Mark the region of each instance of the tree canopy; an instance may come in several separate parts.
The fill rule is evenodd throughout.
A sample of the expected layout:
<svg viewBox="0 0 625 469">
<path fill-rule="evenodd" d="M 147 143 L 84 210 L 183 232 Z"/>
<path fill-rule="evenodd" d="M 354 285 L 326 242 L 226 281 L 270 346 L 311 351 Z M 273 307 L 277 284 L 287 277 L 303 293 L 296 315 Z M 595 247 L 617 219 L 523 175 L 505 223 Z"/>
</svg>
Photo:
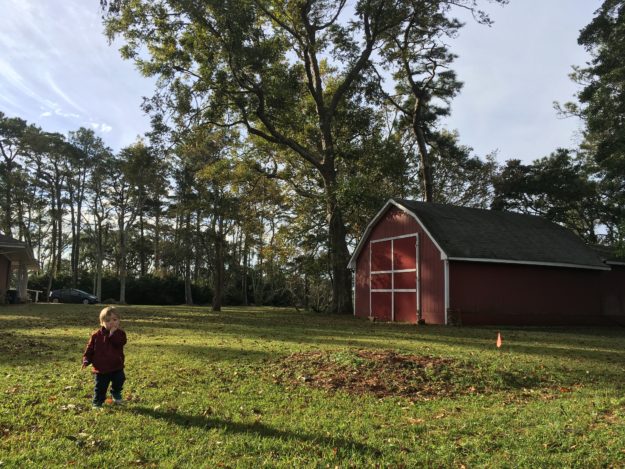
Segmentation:
<svg viewBox="0 0 625 469">
<path fill-rule="evenodd" d="M 426 200 L 432 199 L 431 179 L 427 151 L 427 126 L 443 111 L 432 104 L 432 96 L 448 100 L 459 88 L 452 71 L 438 72 L 451 62 L 452 56 L 436 39 L 443 34 L 453 34 L 461 23 L 448 17 L 453 8 L 466 8 L 486 21 L 475 0 L 454 0 L 385 2 L 376 0 L 362 0 L 349 5 L 347 1 L 311 1 L 231 0 L 216 2 L 102 0 L 107 31 L 111 38 L 121 35 L 127 43 L 122 49 L 123 56 L 134 60 L 142 73 L 159 76 L 160 91 L 149 106 L 162 123 L 166 114 L 171 114 L 173 125 L 180 127 L 207 126 L 227 129 L 238 128 L 250 137 L 261 139 L 280 160 L 275 164 L 291 166 L 293 172 L 312 171 L 322 189 L 317 196 L 317 203 L 324 207 L 327 231 L 327 250 L 332 282 L 332 311 L 351 312 L 351 279 L 347 267 L 349 256 L 345 215 L 346 205 L 340 197 L 344 171 L 352 172 L 355 167 L 350 150 L 376 107 L 371 100 L 380 88 L 380 74 L 375 72 L 383 60 L 398 62 L 395 80 L 403 80 L 411 95 L 399 108 L 411 107 L 410 116 L 421 154 L 421 171 L 424 175 Z M 295 155 L 304 165 L 293 163 L 288 154 Z"/>
<path fill-rule="evenodd" d="M 216 311 L 224 304 L 286 304 L 322 311 L 351 312 L 351 276 L 347 268 L 348 255 L 372 217 L 390 196 L 536 214 L 572 229 L 590 243 L 617 244 L 623 240 L 625 195 L 622 147 L 622 66 L 617 57 L 621 44 L 623 2 L 607 1 L 579 37 L 594 58 L 586 68 L 577 68 L 574 78 L 584 81 L 578 102 L 564 107 L 585 119 L 584 143 L 577 149 L 559 149 L 530 163 L 512 159 L 500 165 L 494 155 L 475 155 L 457 132 L 443 127 L 442 120 L 462 85 L 453 70 L 455 56 L 447 41 L 462 29 L 455 13 L 465 9 L 480 23 L 490 22 L 474 0 L 338 1 L 225 0 L 221 1 L 102 0 L 107 35 L 124 39 L 122 54 L 135 62 L 142 73 L 159 77 L 154 95 L 143 103 L 152 120 L 151 132 L 115 153 L 92 131 L 82 128 L 63 136 L 0 113 L 0 221 L 3 231 L 31 244 L 43 268 L 37 282 L 46 289 L 72 285 L 119 301 L 210 303 Z"/>
<path fill-rule="evenodd" d="M 577 96 L 578 102 L 564 105 L 565 112 L 581 117 L 585 123 L 584 138 L 581 148 L 596 164 L 596 174 L 603 199 L 600 220 L 607 232 L 605 241 L 610 244 L 623 245 L 625 237 L 625 65 L 623 59 L 625 52 L 625 2 L 621 0 L 605 0 L 590 23 L 580 31 L 578 43 L 586 48 L 592 59 L 583 67 L 575 67 L 572 78 L 583 87 Z"/>
</svg>

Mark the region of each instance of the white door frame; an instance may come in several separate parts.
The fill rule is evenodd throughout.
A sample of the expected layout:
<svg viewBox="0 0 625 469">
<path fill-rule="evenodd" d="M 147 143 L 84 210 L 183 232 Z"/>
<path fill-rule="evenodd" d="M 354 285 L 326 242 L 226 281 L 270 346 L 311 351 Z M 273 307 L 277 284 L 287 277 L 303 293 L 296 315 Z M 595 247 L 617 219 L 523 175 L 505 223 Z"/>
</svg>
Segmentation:
<svg viewBox="0 0 625 469">
<path fill-rule="evenodd" d="M 391 292 L 391 320 L 395 322 L 395 315 L 394 292 L 414 292 L 416 296 L 416 302 L 415 321 L 418 322 L 421 308 L 420 282 L 419 236 L 418 232 L 410 234 L 384 238 L 374 240 L 370 240 L 369 247 L 369 290 L 370 294 L 369 303 L 369 317 L 372 318 L 372 294 L 379 292 Z M 394 240 L 411 237 L 415 238 L 415 269 L 401 269 L 395 270 L 394 259 Z M 374 243 L 386 242 L 391 241 L 391 270 L 376 271 L 372 271 L 372 247 Z M 415 272 L 416 289 L 395 289 L 394 282 L 394 273 Z M 391 289 L 376 289 L 372 288 L 372 276 L 378 274 L 390 274 L 391 278 Z"/>
</svg>

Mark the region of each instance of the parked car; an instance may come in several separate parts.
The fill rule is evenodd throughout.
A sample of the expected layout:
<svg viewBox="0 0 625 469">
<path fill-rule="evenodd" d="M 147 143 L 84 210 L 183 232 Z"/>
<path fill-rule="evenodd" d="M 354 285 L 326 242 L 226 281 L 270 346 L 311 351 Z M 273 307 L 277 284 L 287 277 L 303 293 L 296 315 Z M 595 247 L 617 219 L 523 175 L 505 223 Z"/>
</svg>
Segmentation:
<svg viewBox="0 0 625 469">
<path fill-rule="evenodd" d="M 95 296 L 81 290 L 70 288 L 61 289 L 50 291 L 49 301 L 55 303 L 63 302 L 64 303 L 73 303 L 94 304 L 99 302 L 99 299 Z"/>
</svg>

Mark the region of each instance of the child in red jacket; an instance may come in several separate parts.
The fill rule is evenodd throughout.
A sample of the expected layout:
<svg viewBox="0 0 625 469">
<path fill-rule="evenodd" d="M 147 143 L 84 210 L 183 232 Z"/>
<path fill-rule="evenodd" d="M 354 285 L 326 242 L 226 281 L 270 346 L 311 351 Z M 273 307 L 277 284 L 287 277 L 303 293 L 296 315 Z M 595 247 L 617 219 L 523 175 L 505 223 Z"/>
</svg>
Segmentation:
<svg viewBox="0 0 625 469">
<path fill-rule="evenodd" d="M 119 328 L 120 322 L 120 317 L 114 306 L 103 308 L 99 316 L 101 327 L 92 334 L 83 355 L 82 368 L 92 365 L 95 381 L 93 408 L 101 408 L 105 400 L 108 387 L 111 383 L 111 392 L 114 404 L 122 404 L 121 392 L 125 381 L 123 348 L 127 341 L 125 332 Z"/>
</svg>

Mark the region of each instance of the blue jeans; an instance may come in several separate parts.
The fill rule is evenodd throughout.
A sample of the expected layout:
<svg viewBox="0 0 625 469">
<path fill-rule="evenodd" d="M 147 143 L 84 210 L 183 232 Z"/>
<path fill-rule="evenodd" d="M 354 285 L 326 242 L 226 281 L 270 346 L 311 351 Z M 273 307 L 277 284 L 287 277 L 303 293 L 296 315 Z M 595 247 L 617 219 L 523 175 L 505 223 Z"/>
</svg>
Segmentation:
<svg viewBox="0 0 625 469">
<path fill-rule="evenodd" d="M 106 399 L 106 395 L 109 384 L 111 384 L 111 393 L 114 399 L 118 400 L 121 399 L 121 394 L 125 379 L 124 369 L 108 373 L 98 373 L 94 374 L 95 382 L 93 405 L 102 405 Z"/>
</svg>

